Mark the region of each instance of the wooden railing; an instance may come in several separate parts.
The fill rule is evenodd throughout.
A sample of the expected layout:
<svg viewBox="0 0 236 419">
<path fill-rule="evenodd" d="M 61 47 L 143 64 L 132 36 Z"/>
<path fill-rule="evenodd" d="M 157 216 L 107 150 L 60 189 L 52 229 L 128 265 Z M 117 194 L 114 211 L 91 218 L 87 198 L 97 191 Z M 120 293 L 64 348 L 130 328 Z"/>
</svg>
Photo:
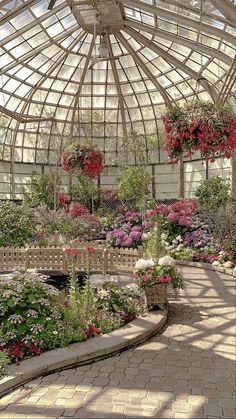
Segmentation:
<svg viewBox="0 0 236 419">
<path fill-rule="evenodd" d="M 59 274 L 68 274 L 70 270 L 72 259 L 61 247 L 38 247 L 16 248 L 5 247 L 0 249 L 0 273 L 9 272 L 15 270 L 22 270 L 35 269 L 40 272 Z M 85 272 L 89 268 L 91 272 L 96 272 L 105 274 L 115 272 L 131 272 L 136 262 L 143 254 L 143 249 L 114 249 L 106 247 L 106 245 L 99 243 L 93 243 L 81 242 L 72 248 L 79 252 L 74 261 L 77 271 Z M 97 252 L 90 253 L 87 248 L 92 246 Z"/>
</svg>

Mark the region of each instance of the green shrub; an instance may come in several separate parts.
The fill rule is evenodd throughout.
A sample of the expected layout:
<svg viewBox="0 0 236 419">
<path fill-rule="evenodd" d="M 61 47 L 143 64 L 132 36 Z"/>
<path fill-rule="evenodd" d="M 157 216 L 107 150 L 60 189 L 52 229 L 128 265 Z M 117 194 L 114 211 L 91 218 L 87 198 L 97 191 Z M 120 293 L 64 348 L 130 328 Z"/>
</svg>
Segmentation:
<svg viewBox="0 0 236 419">
<path fill-rule="evenodd" d="M 35 226 L 33 214 L 31 210 L 15 204 L 15 203 L 9 201 L 0 204 L 0 246 L 9 246 L 18 247 L 23 246 L 30 241 L 31 237 L 32 238 Z"/>
<path fill-rule="evenodd" d="M 142 167 L 128 167 L 127 166 L 118 180 L 118 199 L 125 200 L 134 199 L 137 207 L 138 207 L 144 198 L 144 197 L 149 195 L 149 186 L 151 182 L 152 176 Z"/>
<path fill-rule="evenodd" d="M 29 184 L 30 188 L 30 192 L 24 187 L 22 191 L 24 196 L 24 205 L 34 208 L 40 205 L 46 205 L 53 209 L 57 201 L 58 193 L 61 182 L 60 176 L 57 172 L 53 173 L 43 174 L 38 174 L 36 171 L 32 172 Z"/>
<path fill-rule="evenodd" d="M 0 346 L 9 356 L 13 361 L 17 362 L 25 357 L 39 354 L 41 351 L 50 349 L 67 344 L 69 341 L 64 342 L 66 333 L 63 329 L 62 317 L 62 307 L 57 300 L 58 296 L 58 291 L 53 287 L 49 285 L 45 282 L 45 277 L 41 276 L 34 272 L 29 272 L 23 273 L 15 272 L 15 273 L 0 277 L 0 299 L 1 303 L 0 310 Z"/>
<path fill-rule="evenodd" d="M 195 197 L 198 198 L 200 212 L 206 212 L 210 210 L 215 210 L 222 206 L 226 204 L 230 197 L 230 186 L 228 181 L 219 176 L 215 176 L 206 180 L 202 180 L 200 184 L 195 191 Z"/>
<path fill-rule="evenodd" d="M 1 351 L 0 352 L 0 377 L 1 377 L 6 374 L 6 369 L 8 365 L 10 362 L 9 358 Z"/>
</svg>

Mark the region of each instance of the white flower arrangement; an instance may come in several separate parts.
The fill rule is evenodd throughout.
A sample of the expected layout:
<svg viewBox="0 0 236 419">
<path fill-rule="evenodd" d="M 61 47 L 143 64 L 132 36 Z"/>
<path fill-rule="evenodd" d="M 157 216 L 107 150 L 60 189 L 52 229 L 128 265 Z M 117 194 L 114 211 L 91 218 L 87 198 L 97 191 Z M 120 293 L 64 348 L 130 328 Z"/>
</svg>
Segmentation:
<svg viewBox="0 0 236 419">
<path fill-rule="evenodd" d="M 174 266 L 176 265 L 176 261 L 171 257 L 167 255 L 162 257 L 158 260 L 158 265 L 163 266 Z"/>
<path fill-rule="evenodd" d="M 227 268 L 232 268 L 233 267 L 233 263 L 232 265 L 231 261 L 227 261 L 224 263 L 224 267 Z"/>
<path fill-rule="evenodd" d="M 216 267 L 220 265 L 220 262 L 218 261 L 213 261 L 212 264 L 212 266 Z"/>
<path fill-rule="evenodd" d="M 155 261 L 152 259 L 144 259 L 142 258 L 138 260 L 135 265 L 135 270 L 139 270 L 146 269 L 146 268 L 155 266 Z"/>
</svg>

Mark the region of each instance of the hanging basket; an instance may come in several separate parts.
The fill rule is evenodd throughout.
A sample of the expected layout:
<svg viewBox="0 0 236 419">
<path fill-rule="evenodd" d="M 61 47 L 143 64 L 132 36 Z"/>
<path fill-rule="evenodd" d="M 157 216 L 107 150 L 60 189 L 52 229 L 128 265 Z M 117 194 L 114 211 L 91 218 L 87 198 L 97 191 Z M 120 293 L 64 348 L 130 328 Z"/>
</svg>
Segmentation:
<svg viewBox="0 0 236 419">
<path fill-rule="evenodd" d="M 158 284 L 159 283 L 152 285 L 146 285 L 144 288 L 147 304 L 148 309 L 155 308 L 153 307 L 157 306 L 161 309 L 164 310 L 166 309 L 167 301 L 167 285 L 162 283 Z"/>
</svg>

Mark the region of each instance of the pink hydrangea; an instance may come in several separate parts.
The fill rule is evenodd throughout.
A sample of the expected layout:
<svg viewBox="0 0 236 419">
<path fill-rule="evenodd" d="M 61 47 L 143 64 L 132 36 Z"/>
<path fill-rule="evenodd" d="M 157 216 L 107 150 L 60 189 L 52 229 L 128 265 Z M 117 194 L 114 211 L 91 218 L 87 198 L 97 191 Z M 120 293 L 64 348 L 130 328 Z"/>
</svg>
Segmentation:
<svg viewBox="0 0 236 419">
<path fill-rule="evenodd" d="M 178 224 L 181 226 L 186 227 L 190 227 L 191 225 L 191 220 L 188 218 L 190 217 L 182 216 L 180 218 L 179 216 Z"/>
<path fill-rule="evenodd" d="M 169 283 L 173 280 L 172 279 L 170 275 L 164 275 L 160 276 L 158 279 L 157 277 L 157 282 L 160 283 Z"/>
<path fill-rule="evenodd" d="M 178 221 L 179 217 L 179 214 L 176 212 L 171 212 L 166 216 L 168 217 L 166 217 L 169 222 L 174 222 Z"/>
</svg>

